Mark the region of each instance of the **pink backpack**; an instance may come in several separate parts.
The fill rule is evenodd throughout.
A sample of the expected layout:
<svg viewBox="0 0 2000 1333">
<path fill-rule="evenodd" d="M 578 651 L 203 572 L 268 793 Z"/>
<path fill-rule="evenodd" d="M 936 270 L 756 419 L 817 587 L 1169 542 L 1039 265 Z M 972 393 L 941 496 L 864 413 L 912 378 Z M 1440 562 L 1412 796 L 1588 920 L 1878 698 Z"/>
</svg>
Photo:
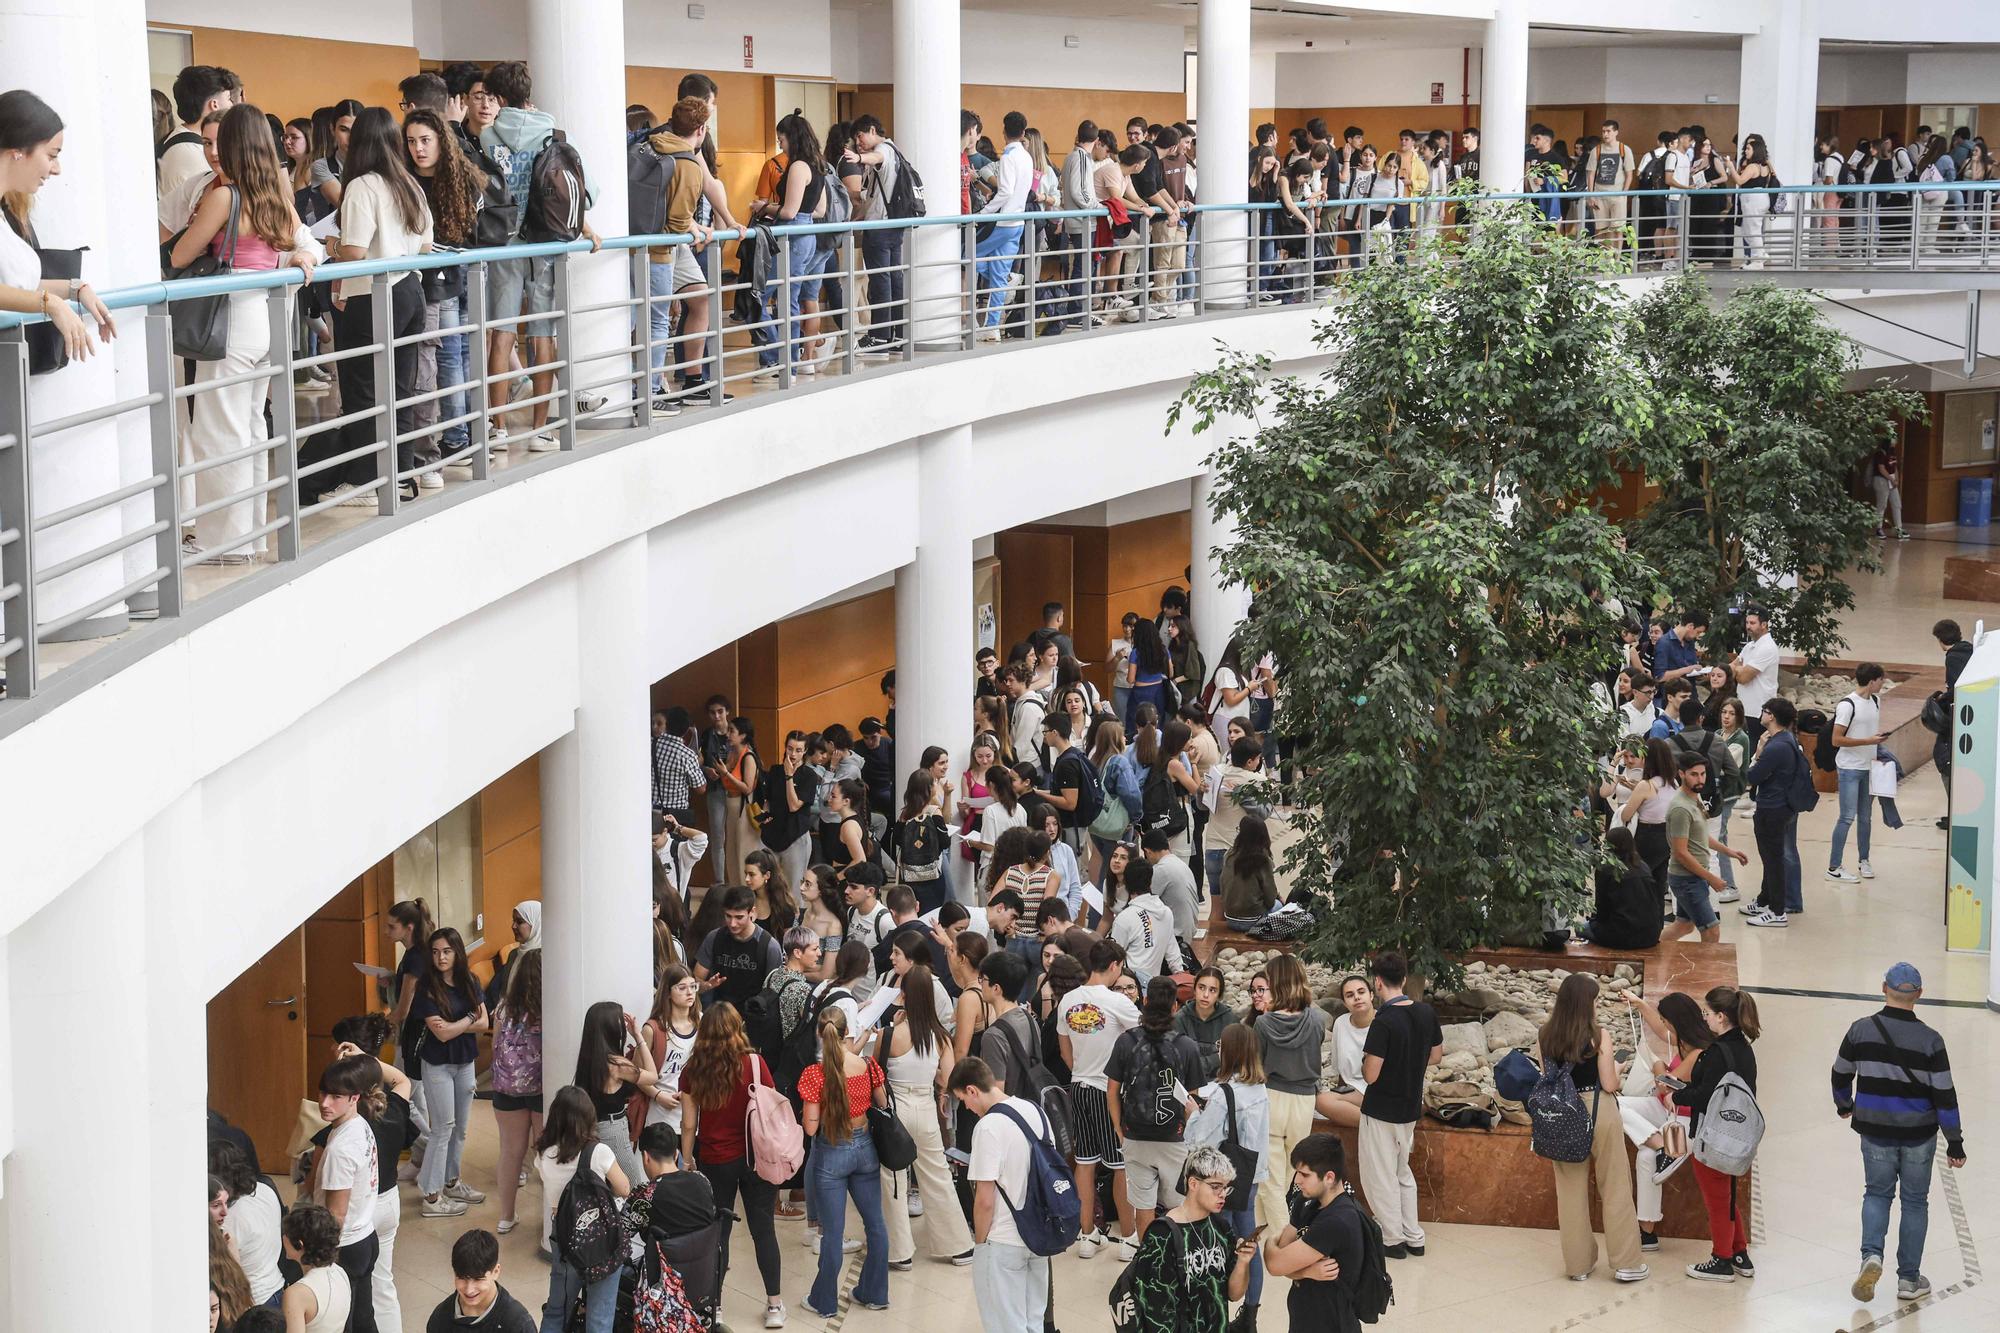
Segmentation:
<svg viewBox="0 0 2000 1333">
<path fill-rule="evenodd" d="M 797 1174 L 805 1159 L 804 1135 L 787 1098 L 759 1075 L 759 1058 L 754 1053 L 748 1056 L 750 1076 L 745 1131 L 745 1140 L 752 1168 L 760 1178 L 774 1185 L 782 1185 Z"/>
</svg>

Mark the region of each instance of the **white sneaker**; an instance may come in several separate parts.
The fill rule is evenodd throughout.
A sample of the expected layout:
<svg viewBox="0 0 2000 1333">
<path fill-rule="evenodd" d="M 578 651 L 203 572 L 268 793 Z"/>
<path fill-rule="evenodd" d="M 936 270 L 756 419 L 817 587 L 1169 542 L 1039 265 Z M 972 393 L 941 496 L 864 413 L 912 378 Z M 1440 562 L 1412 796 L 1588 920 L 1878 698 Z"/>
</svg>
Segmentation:
<svg viewBox="0 0 2000 1333">
<path fill-rule="evenodd" d="M 1103 1234 L 1097 1230 L 1081 1235 L 1077 1243 L 1077 1251 L 1078 1257 L 1087 1260 L 1095 1257 L 1102 1247 L 1104 1240 Z"/>
<path fill-rule="evenodd" d="M 434 1200 L 426 1198 L 421 1205 L 420 1216 L 427 1218 L 460 1216 L 467 1212 L 469 1205 L 465 1202 L 442 1194 Z"/>
<path fill-rule="evenodd" d="M 421 490 L 442 490 L 445 484 L 442 470 L 423 473 L 418 480 Z"/>
<path fill-rule="evenodd" d="M 1764 928 L 1787 928 L 1789 924 L 1788 916 L 1781 914 L 1773 914 L 1766 910 L 1761 910 L 1747 918 L 1746 924 L 1751 927 Z"/>
<path fill-rule="evenodd" d="M 1858 883 L 1859 877 L 1853 873 L 1839 867 L 1834 867 L 1827 870 L 1824 876 L 1827 880 L 1848 883 Z"/>
<path fill-rule="evenodd" d="M 849 1236 L 843 1239 L 842 1254 L 851 1254 L 860 1251 L 863 1247 L 863 1240 L 858 1237 Z"/>
<path fill-rule="evenodd" d="M 484 1203 L 486 1195 L 472 1187 L 462 1180 L 446 1185 L 443 1192 L 444 1196 L 471 1204 Z"/>
<path fill-rule="evenodd" d="M 1713 894 L 1714 902 L 1726 904 L 1739 901 L 1741 896 L 1739 890 L 1733 887 L 1728 887 Z"/>
<path fill-rule="evenodd" d="M 560 441 L 552 431 L 544 430 L 531 435 L 526 442 L 526 449 L 530 452 L 548 452 L 560 450 Z"/>
<path fill-rule="evenodd" d="M 1752 899 L 1742 902 L 1738 909 L 1739 913 L 1748 916 L 1755 915 L 1763 910 L 1757 900 Z"/>
<path fill-rule="evenodd" d="M 764 1315 L 763 1328 L 768 1329 L 777 1329 L 785 1326 L 787 1314 L 785 1305 L 781 1302 L 775 1305 L 767 1307 Z"/>
<path fill-rule="evenodd" d="M 1145 318 L 1154 321 L 1169 319 L 1175 317 L 1175 308 L 1170 305 L 1156 305 L 1149 308 Z"/>
<path fill-rule="evenodd" d="M 507 428 L 497 420 L 489 422 L 487 438 L 489 445 L 503 447 L 509 435 Z"/>
<path fill-rule="evenodd" d="M 1137 1257 L 1139 1248 L 1138 1241 L 1131 1237 L 1121 1237 L 1118 1243 L 1119 1251 L 1119 1257 L 1122 1261 L 1129 1262 Z"/>
<path fill-rule="evenodd" d="M 1648 1265 L 1642 1264 L 1635 1268 L 1615 1270 L 1614 1276 L 1617 1281 L 1627 1283 L 1643 1281 L 1649 1277 L 1650 1271 Z"/>
<path fill-rule="evenodd" d="M 1921 1299 L 1930 1295 L 1932 1290 L 1929 1280 L 1920 1274 L 1914 1279 L 1898 1279 L 1897 1290 L 1897 1298 L 1900 1303 Z"/>
<path fill-rule="evenodd" d="M 990 327 L 982 326 L 975 331 L 975 341 L 983 343 L 997 343 L 1000 339 L 1001 330 L 996 326 Z"/>
<path fill-rule="evenodd" d="M 525 1188 L 528 1182 L 528 1168 L 524 1165 L 519 1172 L 518 1181 L 519 1186 Z"/>
<path fill-rule="evenodd" d="M 914 1218 L 921 1217 L 924 1213 L 924 1202 L 919 1194 L 913 1192 L 908 1196 L 907 1205 L 907 1216 Z"/>
<path fill-rule="evenodd" d="M 510 1234 L 517 1225 L 516 1219 L 508 1218 L 499 1220 L 496 1226 L 497 1233 L 501 1235 Z"/>
<path fill-rule="evenodd" d="M 815 1225 L 810 1225 L 804 1229 L 802 1237 L 802 1244 L 811 1251 L 817 1252 L 821 1235 L 820 1228 Z"/>
<path fill-rule="evenodd" d="M 1870 862 L 1865 859 L 1859 862 L 1859 872 L 1860 878 L 1865 880 L 1875 878 L 1875 873 Z"/>
</svg>

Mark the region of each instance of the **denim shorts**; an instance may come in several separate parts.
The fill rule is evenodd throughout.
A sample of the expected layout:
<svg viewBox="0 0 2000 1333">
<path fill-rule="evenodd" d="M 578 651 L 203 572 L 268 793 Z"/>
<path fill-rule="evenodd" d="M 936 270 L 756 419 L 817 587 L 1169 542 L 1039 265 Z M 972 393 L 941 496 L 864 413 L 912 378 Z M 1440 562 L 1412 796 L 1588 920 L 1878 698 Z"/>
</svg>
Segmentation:
<svg viewBox="0 0 2000 1333">
<path fill-rule="evenodd" d="M 1720 920 L 1711 902 L 1710 887 L 1706 881 L 1694 876 L 1669 875 L 1668 887 L 1674 901 L 1676 919 L 1691 922 L 1699 929 L 1706 929 Z"/>
<path fill-rule="evenodd" d="M 488 263 L 488 318 L 505 319 L 520 315 L 541 315 L 553 311 L 555 304 L 555 258 L 551 256 L 533 256 Z M 508 331 L 527 338 L 554 338 L 555 320 L 536 319 L 507 327 Z"/>
</svg>

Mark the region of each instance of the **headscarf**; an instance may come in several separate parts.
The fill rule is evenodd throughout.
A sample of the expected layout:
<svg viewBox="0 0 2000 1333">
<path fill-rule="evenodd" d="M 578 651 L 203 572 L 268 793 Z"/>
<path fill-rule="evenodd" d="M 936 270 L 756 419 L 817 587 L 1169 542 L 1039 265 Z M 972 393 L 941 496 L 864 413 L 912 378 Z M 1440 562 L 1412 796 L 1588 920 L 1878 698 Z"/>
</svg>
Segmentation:
<svg viewBox="0 0 2000 1333">
<path fill-rule="evenodd" d="M 542 903 L 538 900 L 529 899 L 518 903 L 513 910 L 530 926 L 531 934 L 527 941 L 518 947 L 522 951 L 542 948 Z"/>
</svg>

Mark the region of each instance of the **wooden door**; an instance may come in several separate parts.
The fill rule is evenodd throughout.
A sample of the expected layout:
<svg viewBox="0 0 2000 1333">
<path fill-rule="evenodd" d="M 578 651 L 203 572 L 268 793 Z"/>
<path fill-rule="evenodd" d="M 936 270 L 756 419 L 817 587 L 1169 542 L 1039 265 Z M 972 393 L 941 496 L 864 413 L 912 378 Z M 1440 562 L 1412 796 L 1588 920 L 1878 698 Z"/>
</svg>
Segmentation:
<svg viewBox="0 0 2000 1333">
<path fill-rule="evenodd" d="M 1012 645 L 1025 639 L 1042 625 L 1042 608 L 1047 601 L 1060 601 L 1074 608 L 1074 538 L 1067 533 L 1015 530 L 995 534 L 995 552 L 1005 576 L 1001 587 L 999 655 L 1004 662 Z"/>
<path fill-rule="evenodd" d="M 306 1095 L 305 950 L 303 930 L 292 932 L 209 1002 L 207 1013 L 208 1057 L 208 1105 L 252 1136 L 263 1170 L 276 1174 L 287 1169 L 285 1152 L 301 1098 Z"/>
</svg>

